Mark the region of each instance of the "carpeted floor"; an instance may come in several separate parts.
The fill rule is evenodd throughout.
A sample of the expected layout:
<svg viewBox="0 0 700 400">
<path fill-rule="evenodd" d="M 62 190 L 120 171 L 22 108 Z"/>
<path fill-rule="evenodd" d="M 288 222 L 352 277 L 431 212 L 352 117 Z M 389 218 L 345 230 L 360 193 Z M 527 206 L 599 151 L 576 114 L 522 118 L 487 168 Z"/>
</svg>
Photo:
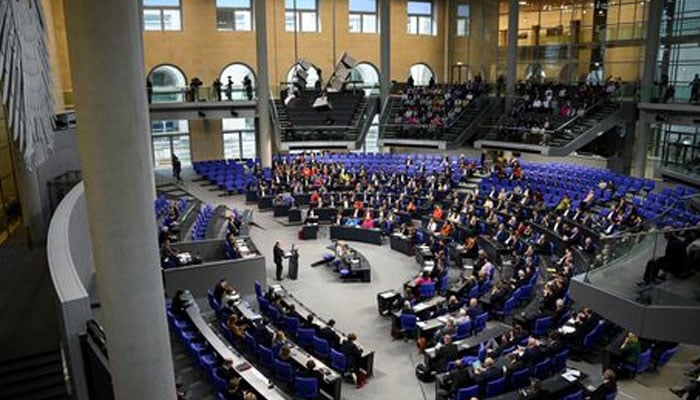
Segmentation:
<svg viewBox="0 0 700 400">
<path fill-rule="evenodd" d="M 386 399 L 419 400 L 436 398 L 434 384 L 423 384 L 414 376 L 414 368 L 423 359 L 412 342 L 392 341 L 390 334 L 390 319 L 378 316 L 376 294 L 380 291 L 399 288 L 404 281 L 418 272 L 418 266 L 414 259 L 391 250 L 387 244 L 380 246 L 358 243 L 351 244 L 366 256 L 372 267 L 372 283 L 341 283 L 335 273 L 322 267 L 313 268 L 309 265 L 323 256 L 330 241 L 327 227 L 322 226 L 317 240 L 303 241 L 297 240 L 297 231 L 301 228 L 284 226 L 272 217 L 272 212 L 259 212 L 255 206 L 245 205 L 243 196 L 220 196 L 220 191 L 214 191 L 198 182 L 190 169 L 183 174 L 185 178 L 184 188 L 205 202 L 243 209 L 248 208 L 255 209 L 253 221 L 260 226 L 251 228 L 251 237 L 264 256 L 268 257 L 268 281 L 274 283 L 274 266 L 271 261 L 272 248 L 276 240 L 281 240 L 285 247 L 295 244 L 300 250 L 300 271 L 298 280 L 285 279 L 282 284 L 320 316 L 326 319 L 336 318 L 338 328 L 345 332 L 356 332 L 361 342 L 375 351 L 375 375 L 364 388 L 358 390 L 346 383 L 343 388 L 343 397 L 350 400 L 359 399 Z M 640 374 L 636 379 L 620 382 L 618 399 L 676 399 L 666 388 L 685 382 L 681 371 L 687 367 L 686 361 L 700 353 L 696 346 L 682 346 L 677 357 L 659 372 Z M 573 366 L 591 375 L 593 384 L 600 382 L 600 364 L 569 363 Z"/>
</svg>

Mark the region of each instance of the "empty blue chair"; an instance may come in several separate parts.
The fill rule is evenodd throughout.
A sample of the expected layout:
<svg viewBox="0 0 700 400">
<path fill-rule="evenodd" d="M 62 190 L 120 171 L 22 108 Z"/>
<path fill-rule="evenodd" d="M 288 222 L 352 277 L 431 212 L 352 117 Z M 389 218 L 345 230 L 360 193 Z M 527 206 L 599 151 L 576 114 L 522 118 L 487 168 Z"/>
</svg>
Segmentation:
<svg viewBox="0 0 700 400">
<path fill-rule="evenodd" d="M 294 373 L 292 367 L 290 363 L 281 361 L 275 358 L 274 363 L 274 368 L 275 374 L 277 378 L 286 383 L 291 384 L 294 380 Z"/>
<path fill-rule="evenodd" d="M 257 344 L 256 340 L 253 336 L 253 335 L 248 332 L 244 332 L 244 340 L 249 350 L 255 352 L 257 349 Z"/>
<path fill-rule="evenodd" d="M 509 315 L 511 314 L 515 307 L 516 303 L 516 299 L 514 296 L 510 296 L 505 302 L 502 309 L 500 310 L 493 310 L 494 314 L 504 319 Z"/>
<path fill-rule="evenodd" d="M 552 323 L 552 319 L 551 316 L 544 316 L 546 317 L 536 318 L 535 322 L 533 334 L 536 336 L 542 336 L 546 334 Z"/>
<path fill-rule="evenodd" d="M 314 351 L 316 355 L 322 358 L 328 358 L 330 355 L 330 347 L 328 341 L 324 339 L 314 336 L 313 339 L 313 345 Z"/>
<path fill-rule="evenodd" d="M 462 339 L 467 337 L 471 335 L 472 330 L 472 326 L 471 322 L 472 321 L 467 319 L 457 324 L 457 329 L 456 338 L 458 339 Z"/>
<path fill-rule="evenodd" d="M 484 312 L 476 317 L 475 320 L 474 325 L 474 329 L 476 333 L 483 331 L 486 327 L 488 317 L 488 313 Z"/>
<path fill-rule="evenodd" d="M 464 388 L 460 388 L 457 392 L 457 396 L 456 400 L 469 400 L 474 397 L 477 397 L 479 392 L 479 386 L 477 385 L 476 385 Z"/>
<path fill-rule="evenodd" d="M 319 393 L 318 384 L 317 378 L 304 378 L 298 377 L 294 379 L 295 385 L 295 392 L 298 397 L 305 399 L 316 399 Z"/>
<path fill-rule="evenodd" d="M 678 350 L 678 346 L 677 346 L 670 349 L 668 349 L 661 353 L 661 354 L 656 365 L 657 368 L 666 365 L 673 357 L 677 352 Z"/>
<path fill-rule="evenodd" d="M 313 339 L 316 331 L 312 328 L 300 328 L 297 332 L 297 344 L 302 347 L 307 348 L 313 346 Z"/>
<path fill-rule="evenodd" d="M 572 394 L 570 394 L 561 399 L 562 400 L 582 400 L 584 399 L 582 390 L 580 390 Z"/>
<path fill-rule="evenodd" d="M 218 361 L 217 356 L 213 353 L 204 353 L 199 356 L 198 362 L 201 367 L 206 371 L 209 371 L 215 368 L 218 363 Z"/>
<path fill-rule="evenodd" d="M 211 370 L 210 379 L 211 377 L 212 382 L 219 391 L 224 392 L 227 390 L 228 382 L 222 377 L 220 368 L 215 368 Z"/>
<path fill-rule="evenodd" d="M 296 337 L 300 324 L 299 318 L 295 317 L 285 317 L 284 321 L 285 325 L 285 331 L 290 335 Z"/>
<path fill-rule="evenodd" d="M 261 284 L 260 282 L 256 280 L 254 284 L 255 292 L 257 297 L 259 298 L 264 297 L 263 289 Z"/>
<path fill-rule="evenodd" d="M 425 299 L 435 297 L 436 289 L 435 283 L 431 282 L 429 283 L 425 283 L 421 284 L 419 290 L 421 299 Z"/>
<path fill-rule="evenodd" d="M 651 349 L 647 349 L 647 350 L 641 353 L 638 358 L 636 365 L 628 364 L 623 364 L 623 368 L 632 378 L 638 373 L 644 372 L 648 369 L 651 359 Z"/>
<path fill-rule="evenodd" d="M 400 331 L 406 336 L 412 337 L 416 335 L 417 329 L 417 319 L 416 315 L 412 314 L 402 313 L 399 318 L 399 323 Z"/>
<path fill-rule="evenodd" d="M 269 348 L 259 343 L 258 348 L 258 352 L 260 359 L 261 363 L 271 369 L 274 365 L 274 359 L 275 361 L 274 355 L 272 349 Z"/>
<path fill-rule="evenodd" d="M 556 374 L 562 371 L 566 368 L 566 363 L 569 354 L 569 350 L 565 349 L 553 356 L 552 361 L 551 368 L 552 374 Z"/>
<path fill-rule="evenodd" d="M 346 360 L 344 354 L 334 349 L 330 349 L 331 365 L 332 368 L 337 371 L 343 373 L 345 372 L 347 367 L 346 364 Z"/>
<path fill-rule="evenodd" d="M 485 394 L 485 398 L 493 397 L 502 394 L 505 390 L 505 382 L 506 378 L 502 377 L 491 381 L 486 384 Z"/>
<path fill-rule="evenodd" d="M 512 373 L 510 386 L 511 390 L 518 390 L 527 386 L 529 382 L 532 372 L 532 368 L 524 368 L 526 369 L 519 370 Z"/>
<path fill-rule="evenodd" d="M 207 293 L 208 304 L 213 311 L 219 311 L 220 307 L 220 306 L 219 302 L 215 299 L 213 294 L 211 290 L 208 290 Z"/>
<path fill-rule="evenodd" d="M 206 351 L 208 346 L 206 342 L 192 341 L 191 340 L 188 344 L 188 349 L 193 358 L 198 359 L 200 354 L 202 354 Z"/>
<path fill-rule="evenodd" d="M 222 393 L 221 392 L 217 392 L 217 396 L 216 399 L 219 400 L 227 400 L 225 395 Z"/>
<path fill-rule="evenodd" d="M 547 358 L 535 365 L 533 373 L 534 377 L 540 380 L 544 380 L 550 376 L 551 368 L 551 358 Z"/>
</svg>

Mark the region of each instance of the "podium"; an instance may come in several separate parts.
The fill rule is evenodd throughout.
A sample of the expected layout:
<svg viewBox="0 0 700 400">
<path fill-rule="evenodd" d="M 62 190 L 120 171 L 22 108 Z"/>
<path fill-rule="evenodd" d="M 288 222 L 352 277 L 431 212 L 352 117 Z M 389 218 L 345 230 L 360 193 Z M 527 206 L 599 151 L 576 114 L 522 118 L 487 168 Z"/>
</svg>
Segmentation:
<svg viewBox="0 0 700 400">
<path fill-rule="evenodd" d="M 291 251 L 288 256 L 289 261 L 288 270 L 288 278 L 295 280 L 298 278 L 299 264 L 299 256 L 298 249 L 294 248 Z"/>
</svg>

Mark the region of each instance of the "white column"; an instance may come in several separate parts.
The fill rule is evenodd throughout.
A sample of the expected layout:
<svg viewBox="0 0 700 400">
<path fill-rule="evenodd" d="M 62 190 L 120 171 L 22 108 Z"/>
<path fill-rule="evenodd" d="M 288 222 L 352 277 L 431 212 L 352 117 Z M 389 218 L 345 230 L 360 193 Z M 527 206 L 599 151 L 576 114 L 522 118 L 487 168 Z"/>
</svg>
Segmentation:
<svg viewBox="0 0 700 400">
<path fill-rule="evenodd" d="M 272 163 L 272 130 L 269 111 L 270 103 L 269 71 L 267 49 L 267 41 L 266 4 L 264 0 L 254 0 L 255 27 L 256 33 L 257 69 L 258 74 L 257 79 L 257 92 L 258 96 L 257 109 L 258 122 L 257 131 L 257 140 L 260 160 L 263 167 L 270 167 Z"/>
<path fill-rule="evenodd" d="M 379 0 L 380 26 L 380 90 L 382 105 L 388 97 L 391 89 L 391 21 L 390 14 L 391 0 Z"/>
<path fill-rule="evenodd" d="M 79 149 L 82 163 L 93 254 L 102 311 L 102 321 L 106 334 L 115 400 L 147 399 L 152 400 L 175 400 L 173 365 L 165 311 L 164 291 L 160 271 L 154 208 L 154 184 L 149 137 L 149 126 L 140 17 L 141 9 L 139 0 L 104 1 L 86 0 L 65 1 L 67 33 L 76 110 Z"/>
</svg>

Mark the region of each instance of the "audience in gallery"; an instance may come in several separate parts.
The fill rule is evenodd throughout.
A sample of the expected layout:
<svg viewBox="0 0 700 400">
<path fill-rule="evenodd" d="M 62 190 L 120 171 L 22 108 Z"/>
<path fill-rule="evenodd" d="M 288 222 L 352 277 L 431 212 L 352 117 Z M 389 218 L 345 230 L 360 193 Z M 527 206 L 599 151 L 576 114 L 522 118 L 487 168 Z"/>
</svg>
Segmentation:
<svg viewBox="0 0 700 400">
<path fill-rule="evenodd" d="M 594 85 L 582 80 L 576 86 L 550 82 L 544 83 L 537 83 L 531 80 L 519 82 L 515 90 L 519 96 L 514 102 L 508 117 L 500 122 L 501 131 L 509 140 L 527 142 L 536 142 L 546 145 L 551 139 L 551 132 L 572 118 L 585 115 L 591 107 L 616 91 L 622 85 L 620 78 L 613 80 L 611 76 L 603 86 Z"/>
</svg>

